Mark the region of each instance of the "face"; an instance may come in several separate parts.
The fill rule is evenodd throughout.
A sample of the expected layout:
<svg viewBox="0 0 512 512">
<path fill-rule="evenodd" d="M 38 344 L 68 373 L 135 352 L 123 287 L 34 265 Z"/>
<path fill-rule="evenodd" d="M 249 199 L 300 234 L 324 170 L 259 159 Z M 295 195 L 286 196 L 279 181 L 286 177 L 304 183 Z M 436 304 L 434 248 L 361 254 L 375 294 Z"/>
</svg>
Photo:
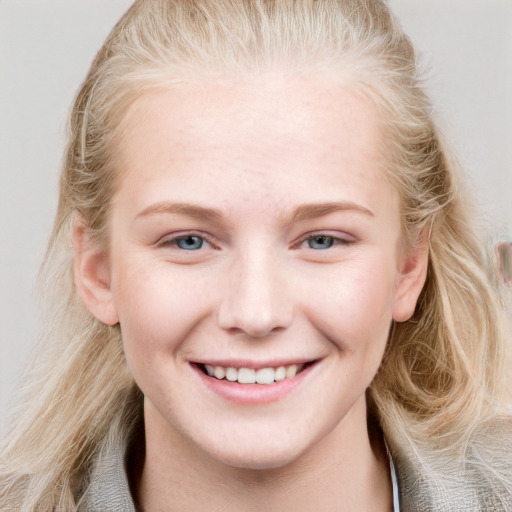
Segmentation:
<svg viewBox="0 0 512 512">
<path fill-rule="evenodd" d="M 157 432 L 231 466 L 254 468 L 281 467 L 314 450 L 324 439 L 343 431 L 348 436 L 366 435 L 365 393 L 379 367 L 393 317 L 399 321 L 412 312 L 420 286 L 413 287 L 414 259 L 402 246 L 398 196 L 384 175 L 381 153 L 383 138 L 372 103 L 348 88 L 322 79 L 306 78 L 287 79 L 269 75 L 255 81 L 210 83 L 207 87 L 189 85 L 145 95 L 132 105 L 125 120 L 126 137 L 118 155 L 120 174 L 110 213 L 109 251 L 102 269 L 103 299 L 101 307 L 85 298 L 92 312 L 106 323 L 120 322 L 127 361 L 135 379 L 144 394 L 146 430 Z"/>
</svg>

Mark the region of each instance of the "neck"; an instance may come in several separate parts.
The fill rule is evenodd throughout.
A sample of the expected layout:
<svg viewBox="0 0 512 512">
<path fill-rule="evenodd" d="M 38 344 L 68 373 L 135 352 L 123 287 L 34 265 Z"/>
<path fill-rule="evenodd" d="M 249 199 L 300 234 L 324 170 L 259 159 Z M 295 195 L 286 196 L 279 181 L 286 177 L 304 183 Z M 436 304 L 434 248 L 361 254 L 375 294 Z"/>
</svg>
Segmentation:
<svg viewBox="0 0 512 512">
<path fill-rule="evenodd" d="M 392 508 L 392 493 L 388 461 L 379 439 L 370 439 L 367 429 L 355 429 L 349 418 L 345 418 L 337 427 L 296 460 L 283 467 L 268 469 L 249 469 L 232 467 L 185 443 L 178 433 L 169 432 L 168 424 L 164 434 L 158 422 L 149 422 L 145 411 L 146 453 L 141 473 L 135 485 L 135 497 L 138 507 L 146 512 L 175 511 L 186 512 L 206 509 L 233 512 L 243 510 L 248 512 L 293 510 L 297 512 L 315 510 L 339 512 L 354 512 L 364 510 L 387 512 Z"/>
</svg>

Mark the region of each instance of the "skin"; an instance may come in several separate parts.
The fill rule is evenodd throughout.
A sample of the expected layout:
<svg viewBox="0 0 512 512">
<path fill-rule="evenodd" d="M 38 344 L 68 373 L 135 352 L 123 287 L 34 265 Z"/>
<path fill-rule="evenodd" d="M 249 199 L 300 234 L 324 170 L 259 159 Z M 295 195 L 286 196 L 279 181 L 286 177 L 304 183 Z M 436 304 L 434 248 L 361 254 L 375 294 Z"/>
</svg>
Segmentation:
<svg viewBox="0 0 512 512">
<path fill-rule="evenodd" d="M 402 242 L 398 195 L 384 175 L 381 149 L 385 140 L 371 101 L 342 84 L 319 77 L 269 73 L 247 80 L 210 82 L 207 87 L 191 84 L 142 96 L 130 108 L 124 120 L 124 142 L 118 150 L 119 179 L 110 210 L 108 250 L 87 236 L 82 224 L 74 227 L 77 290 L 92 313 L 106 324 L 120 323 L 128 365 L 145 396 L 146 453 L 141 475 L 136 483 L 138 504 L 146 511 L 181 510 L 257 510 L 388 511 L 392 502 L 387 460 L 372 447 L 367 428 L 366 392 L 382 360 L 392 320 L 403 321 L 411 316 L 426 276 L 426 250 L 408 250 Z M 253 363 L 299 360 L 316 362 L 297 387 L 281 398 L 264 404 L 239 404 L 218 395 L 206 386 L 192 363 L 231 360 Z M 201 248 L 190 250 L 180 248 L 185 236 L 196 236 Z M 214 209 L 205 215 L 196 208 Z"/>
</svg>

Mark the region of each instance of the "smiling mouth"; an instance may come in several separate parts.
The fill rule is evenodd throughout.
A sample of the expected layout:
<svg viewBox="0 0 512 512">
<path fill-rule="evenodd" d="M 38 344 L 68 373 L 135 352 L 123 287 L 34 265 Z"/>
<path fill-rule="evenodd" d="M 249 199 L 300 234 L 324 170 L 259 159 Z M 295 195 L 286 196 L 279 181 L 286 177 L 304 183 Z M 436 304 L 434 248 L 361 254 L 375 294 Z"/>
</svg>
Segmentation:
<svg viewBox="0 0 512 512">
<path fill-rule="evenodd" d="M 212 378 L 219 380 L 225 380 L 231 382 L 237 382 L 240 384 L 258 384 L 267 385 L 293 378 L 307 367 L 315 362 L 306 363 L 286 365 L 274 367 L 267 367 L 255 369 L 246 367 L 220 366 L 216 366 L 205 364 L 198 364 L 199 368 L 207 375 Z"/>
</svg>

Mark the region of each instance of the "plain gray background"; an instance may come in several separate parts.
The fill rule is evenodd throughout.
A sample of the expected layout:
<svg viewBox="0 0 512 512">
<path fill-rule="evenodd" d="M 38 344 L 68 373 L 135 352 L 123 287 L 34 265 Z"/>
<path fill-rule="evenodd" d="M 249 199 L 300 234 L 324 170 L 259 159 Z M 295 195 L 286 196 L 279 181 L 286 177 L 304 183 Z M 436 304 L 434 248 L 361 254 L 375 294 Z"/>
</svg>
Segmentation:
<svg viewBox="0 0 512 512">
<path fill-rule="evenodd" d="M 66 116 L 75 93 L 92 59 L 114 23 L 130 4 L 132 0 L 0 0 L 0 432 L 5 426 L 6 410 L 31 346 L 37 340 L 38 318 L 33 296 L 34 284 L 56 207 L 58 174 L 63 151 Z M 441 127 L 451 138 L 476 190 L 485 214 L 485 222 L 489 232 L 503 238 L 512 237 L 512 0 L 388 0 L 423 56 L 428 70 L 428 89 L 432 95 Z"/>
</svg>

